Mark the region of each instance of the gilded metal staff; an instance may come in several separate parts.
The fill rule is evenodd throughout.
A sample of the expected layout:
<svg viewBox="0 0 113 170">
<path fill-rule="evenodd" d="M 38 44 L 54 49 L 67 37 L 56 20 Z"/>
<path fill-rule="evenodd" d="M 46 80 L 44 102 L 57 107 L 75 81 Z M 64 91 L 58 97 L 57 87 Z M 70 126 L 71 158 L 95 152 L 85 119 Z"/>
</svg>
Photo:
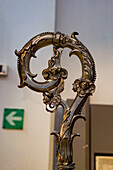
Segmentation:
<svg viewBox="0 0 113 170">
<path fill-rule="evenodd" d="M 86 47 L 76 38 L 77 32 L 72 33 L 71 37 L 63 33 L 57 32 L 58 33 L 48 32 L 44 32 L 34 37 L 29 41 L 25 45 L 19 52 L 15 49 L 15 53 L 18 57 L 18 71 L 20 79 L 20 83 L 19 88 L 26 86 L 35 91 L 43 93 L 43 101 L 46 105 L 46 110 L 50 112 L 55 112 L 57 108 L 60 104 L 63 108 L 63 112 L 64 114 L 62 124 L 59 132 L 54 131 L 51 134 L 56 136 L 56 154 L 58 161 L 57 168 L 60 170 L 70 170 L 75 168 L 75 163 L 73 162 L 72 145 L 73 140 L 75 136 L 79 136 L 78 132 L 77 134 L 72 134 L 74 124 L 77 120 L 81 118 L 85 120 L 85 116 L 80 113 L 85 102 L 90 95 L 95 91 L 95 87 L 94 83 L 96 78 L 95 65 L 94 61 L 90 53 Z M 67 70 L 61 66 L 60 60 L 61 58 L 62 52 L 64 48 L 70 48 L 69 56 L 76 55 L 80 59 L 82 68 L 82 74 L 81 78 L 75 80 L 73 84 L 73 91 L 77 93 L 73 103 L 70 108 L 68 105 L 61 97 L 60 93 L 64 90 L 64 80 L 67 78 L 68 74 Z M 53 47 L 54 54 L 48 62 L 48 68 L 43 70 L 42 74 L 45 80 L 44 82 L 39 82 L 34 79 L 37 75 L 32 74 L 30 70 L 30 61 L 32 57 L 36 58 L 37 56 L 35 54 L 39 49 L 52 44 Z M 59 50 L 61 47 L 62 51 Z"/>
</svg>

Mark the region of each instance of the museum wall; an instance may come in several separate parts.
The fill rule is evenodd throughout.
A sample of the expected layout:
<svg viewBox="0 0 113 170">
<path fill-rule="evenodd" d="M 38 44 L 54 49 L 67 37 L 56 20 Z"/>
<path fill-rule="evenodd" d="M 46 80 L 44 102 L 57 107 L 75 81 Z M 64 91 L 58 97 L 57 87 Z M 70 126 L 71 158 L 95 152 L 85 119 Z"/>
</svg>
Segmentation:
<svg viewBox="0 0 113 170">
<path fill-rule="evenodd" d="M 4 64 L 8 65 L 8 76 L 0 77 L 0 170 L 41 170 L 50 169 L 49 160 L 50 140 L 51 118 L 51 113 L 45 112 L 45 106 L 42 100 L 42 94 L 37 93 L 30 90 L 26 87 L 22 89 L 18 89 L 17 85 L 19 85 L 19 77 L 17 71 L 17 58 L 14 53 L 15 49 L 20 50 L 23 46 L 29 40 L 34 36 L 42 32 L 50 31 L 54 31 L 55 13 L 55 0 L 40 0 L 42 1 L 34 0 L 5 0 L 0 2 L 0 64 Z M 11 108 L 24 109 L 24 126 L 23 130 L 19 130 L 3 129 L 3 122 L 4 108 Z M 47 61 L 53 54 L 52 49 L 47 48 L 38 53 L 38 59 L 32 61 L 32 66 L 31 68 L 33 73 L 39 73 L 39 80 L 41 80 L 41 74 L 40 70 L 47 67 Z"/>
</svg>

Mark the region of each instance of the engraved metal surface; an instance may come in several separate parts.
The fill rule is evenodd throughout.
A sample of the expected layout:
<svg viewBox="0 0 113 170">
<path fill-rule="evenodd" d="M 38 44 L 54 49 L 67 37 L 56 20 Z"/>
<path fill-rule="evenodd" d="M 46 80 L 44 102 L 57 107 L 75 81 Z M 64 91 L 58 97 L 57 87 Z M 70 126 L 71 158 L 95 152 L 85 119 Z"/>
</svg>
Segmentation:
<svg viewBox="0 0 113 170">
<path fill-rule="evenodd" d="M 75 136 L 79 136 L 79 134 L 72 134 L 73 127 L 75 122 L 80 118 L 85 120 L 85 116 L 81 115 L 81 110 L 84 104 L 88 97 L 94 93 L 95 87 L 94 83 L 96 78 L 95 65 L 94 61 L 90 53 L 86 47 L 76 38 L 77 32 L 72 33 L 71 37 L 65 34 L 59 32 L 55 33 L 51 32 L 44 32 L 34 37 L 27 43 L 25 45 L 19 52 L 15 49 L 15 53 L 18 57 L 18 71 L 20 79 L 20 83 L 19 87 L 21 88 L 27 85 L 31 89 L 37 92 L 43 92 L 43 101 L 46 105 L 46 110 L 50 112 L 55 112 L 57 108 L 60 104 L 63 108 L 64 114 L 60 132 L 52 132 L 51 134 L 56 136 L 56 154 L 58 161 L 58 169 L 62 170 L 67 169 L 75 169 L 75 163 L 73 163 L 72 147 L 72 143 Z M 62 99 L 60 94 L 64 89 L 64 80 L 67 78 L 68 74 L 67 70 L 61 66 L 60 60 L 61 58 L 62 52 L 64 48 L 69 48 L 70 50 L 69 56 L 76 55 L 80 60 L 82 68 L 82 77 L 74 81 L 73 86 L 73 91 L 77 93 L 76 97 L 70 109 L 66 102 Z M 45 80 L 44 82 L 39 82 L 34 79 L 37 75 L 32 74 L 30 70 L 30 61 L 32 57 L 36 58 L 37 56 L 35 54 L 39 49 L 49 45 L 53 45 L 53 50 L 54 54 L 48 62 L 48 68 L 43 70 L 42 74 Z"/>
</svg>

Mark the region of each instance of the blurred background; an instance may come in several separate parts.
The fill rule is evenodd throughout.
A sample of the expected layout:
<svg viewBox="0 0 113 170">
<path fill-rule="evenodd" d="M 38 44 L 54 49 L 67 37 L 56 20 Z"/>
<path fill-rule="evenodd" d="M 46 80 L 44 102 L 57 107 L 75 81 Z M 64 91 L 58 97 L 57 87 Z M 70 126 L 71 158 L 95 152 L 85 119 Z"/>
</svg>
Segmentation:
<svg viewBox="0 0 113 170">
<path fill-rule="evenodd" d="M 96 90 L 93 96 L 91 96 L 84 109 L 84 114 L 86 114 L 87 122 L 80 122 L 79 129 L 74 129 L 81 132 L 81 138 L 77 139 L 74 146 L 75 154 L 74 159 L 77 165 L 77 170 L 94 170 L 95 166 L 95 155 L 113 155 L 113 75 L 113 0 L 78 0 L 80 1 L 72 0 L 31 0 L 9 0 L 0 0 L 0 65 L 3 66 L 7 65 L 7 76 L 0 75 L 0 170 L 49 170 L 53 170 L 54 160 L 54 156 L 53 137 L 50 137 L 50 132 L 54 129 L 55 123 L 55 118 L 54 113 L 52 114 L 46 111 L 42 99 L 42 95 L 32 91 L 26 87 L 22 89 L 18 89 L 19 79 L 17 69 L 17 58 L 14 53 L 15 49 L 19 50 L 34 36 L 42 32 L 55 32 L 59 31 L 67 34 L 71 36 L 71 33 L 75 31 L 79 32 L 78 38 L 88 49 L 92 55 L 95 61 L 97 74 L 96 86 Z M 68 78 L 65 82 L 65 89 L 61 97 L 66 100 L 75 98 L 75 94 L 72 90 L 72 84 L 76 78 L 81 77 L 81 68 L 80 63 L 77 57 L 73 56 L 69 59 L 68 55 L 69 51 L 67 48 L 63 53 L 61 64 L 67 69 L 69 74 Z M 37 54 L 38 58 L 31 61 L 31 69 L 33 73 L 39 73 L 38 80 L 43 80 L 41 76 L 41 72 L 43 69 L 48 67 L 48 60 L 53 55 L 52 46 L 40 50 Z M 4 128 L 5 110 L 6 109 L 24 109 L 23 124 L 23 129 L 12 129 Z M 112 163 L 110 163 L 108 170 L 112 167 Z"/>
</svg>

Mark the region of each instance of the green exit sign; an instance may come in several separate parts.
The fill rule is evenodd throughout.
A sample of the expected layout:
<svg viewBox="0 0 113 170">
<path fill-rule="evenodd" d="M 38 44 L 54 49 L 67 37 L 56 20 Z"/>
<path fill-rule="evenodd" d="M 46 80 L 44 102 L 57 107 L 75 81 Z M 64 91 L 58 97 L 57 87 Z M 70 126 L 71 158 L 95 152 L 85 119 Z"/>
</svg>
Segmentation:
<svg viewBox="0 0 113 170">
<path fill-rule="evenodd" d="M 23 129 L 23 125 L 24 115 L 24 109 L 19 109 L 5 108 L 4 111 L 3 126 L 4 129 Z"/>
</svg>

